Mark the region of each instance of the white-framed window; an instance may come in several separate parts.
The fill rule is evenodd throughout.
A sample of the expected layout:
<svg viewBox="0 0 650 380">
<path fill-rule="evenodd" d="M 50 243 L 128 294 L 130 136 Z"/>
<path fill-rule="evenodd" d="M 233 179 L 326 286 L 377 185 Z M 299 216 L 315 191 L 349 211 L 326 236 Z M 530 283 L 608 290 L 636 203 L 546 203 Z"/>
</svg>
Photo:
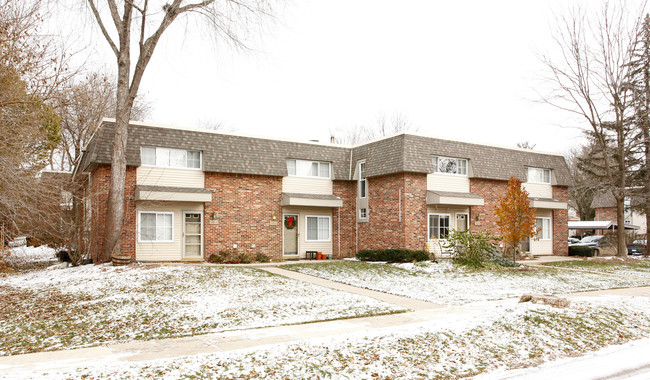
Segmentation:
<svg viewBox="0 0 650 380">
<path fill-rule="evenodd" d="M 363 162 L 359 162 L 358 167 L 359 171 L 358 188 L 358 194 L 359 198 L 366 198 L 367 196 L 367 181 L 365 175 L 365 161 L 361 161 Z"/>
<path fill-rule="evenodd" d="M 201 169 L 201 151 L 153 147 L 141 147 L 141 165 L 170 168 L 178 168 Z"/>
<path fill-rule="evenodd" d="M 527 182 L 533 183 L 550 184 L 551 180 L 550 169 L 546 169 L 538 168 L 528 167 L 527 172 Z"/>
<path fill-rule="evenodd" d="M 139 232 L 138 241 L 143 242 L 173 242 L 173 232 L 174 214 L 171 212 L 157 212 L 141 211 L 139 214 Z"/>
<path fill-rule="evenodd" d="M 330 230 L 331 232 L 331 218 L 328 216 L 306 216 L 306 241 L 330 241 L 331 237 Z"/>
<path fill-rule="evenodd" d="M 359 211 L 359 218 L 362 219 L 366 219 L 367 217 L 367 209 L 365 208 L 360 208 Z"/>
<path fill-rule="evenodd" d="M 439 173 L 459 175 L 467 176 L 468 168 L 468 160 L 460 158 L 454 158 L 435 156 L 433 158 L 434 172 Z"/>
<path fill-rule="evenodd" d="M 539 240 L 551 240 L 552 233 L 551 228 L 551 218 L 543 217 L 539 218 L 536 218 L 536 226 L 538 230 L 537 236 Z"/>
<path fill-rule="evenodd" d="M 428 239 L 446 239 L 449 233 L 450 227 L 450 214 L 428 214 Z"/>
<path fill-rule="evenodd" d="M 331 177 L 331 165 L 329 162 L 313 161 L 302 160 L 292 159 L 288 159 L 287 164 L 288 176 L 308 177 L 329 178 Z"/>
</svg>

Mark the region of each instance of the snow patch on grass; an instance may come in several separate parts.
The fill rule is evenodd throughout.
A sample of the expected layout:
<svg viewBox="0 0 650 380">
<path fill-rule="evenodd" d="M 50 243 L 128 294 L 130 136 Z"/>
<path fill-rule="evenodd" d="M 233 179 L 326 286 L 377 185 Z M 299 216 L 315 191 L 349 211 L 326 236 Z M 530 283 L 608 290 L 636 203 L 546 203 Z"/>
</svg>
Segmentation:
<svg viewBox="0 0 650 380">
<path fill-rule="evenodd" d="M 638 279 L 607 276 L 591 273 L 553 269 L 549 269 L 486 271 L 470 271 L 449 262 L 432 263 L 426 262 L 411 264 L 385 264 L 361 262 L 335 262 L 324 264 L 291 264 L 282 266 L 282 268 L 351 285 L 445 305 L 458 305 L 485 300 L 497 300 L 520 296 L 525 293 L 548 293 L 552 294 L 648 285 L 650 281 Z"/>
<path fill-rule="evenodd" d="M 4 262 L 10 267 L 17 270 L 41 269 L 50 265 L 56 261 L 55 250 L 47 246 L 33 247 L 22 246 L 10 249 L 4 259 Z"/>
</svg>

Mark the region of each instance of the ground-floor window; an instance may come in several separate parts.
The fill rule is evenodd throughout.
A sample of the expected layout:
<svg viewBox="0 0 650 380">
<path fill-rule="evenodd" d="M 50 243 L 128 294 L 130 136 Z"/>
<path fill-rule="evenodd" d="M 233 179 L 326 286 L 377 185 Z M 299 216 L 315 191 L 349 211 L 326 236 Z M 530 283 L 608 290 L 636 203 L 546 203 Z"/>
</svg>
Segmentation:
<svg viewBox="0 0 650 380">
<path fill-rule="evenodd" d="M 331 220 L 329 216 L 306 216 L 306 241 L 329 241 L 330 239 Z"/>
<path fill-rule="evenodd" d="M 429 239 L 446 239 L 449 233 L 450 223 L 450 214 L 429 214 L 428 226 L 429 234 Z"/>
<path fill-rule="evenodd" d="M 538 239 L 543 240 L 551 240 L 551 218 L 541 217 L 543 218 L 536 218 L 536 224 L 538 231 L 537 235 Z"/>
<path fill-rule="evenodd" d="M 144 242 L 173 242 L 173 213 L 169 212 L 139 212 L 139 223 L 140 227 L 139 232 L 139 241 Z"/>
</svg>

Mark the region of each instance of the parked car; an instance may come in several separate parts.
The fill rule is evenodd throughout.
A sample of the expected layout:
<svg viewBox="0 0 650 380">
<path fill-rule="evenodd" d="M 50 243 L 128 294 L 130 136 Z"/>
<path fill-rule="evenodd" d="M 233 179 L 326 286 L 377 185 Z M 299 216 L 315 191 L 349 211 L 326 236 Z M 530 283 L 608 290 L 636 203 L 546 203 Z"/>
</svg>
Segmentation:
<svg viewBox="0 0 650 380">
<path fill-rule="evenodd" d="M 595 235 L 593 236 L 588 236 L 583 238 L 580 242 L 581 243 L 571 244 L 574 246 L 586 246 L 591 247 L 594 251 L 594 256 L 599 256 L 599 255 L 601 248 L 601 243 L 604 236 L 602 235 Z"/>
<path fill-rule="evenodd" d="M 646 254 L 647 252 L 647 240 L 634 240 L 632 243 L 627 245 L 627 249 L 628 255 L 635 255 Z"/>
<path fill-rule="evenodd" d="M 569 245 L 572 245 L 580 243 L 580 239 L 571 237 L 569 237 L 568 240 Z"/>
</svg>

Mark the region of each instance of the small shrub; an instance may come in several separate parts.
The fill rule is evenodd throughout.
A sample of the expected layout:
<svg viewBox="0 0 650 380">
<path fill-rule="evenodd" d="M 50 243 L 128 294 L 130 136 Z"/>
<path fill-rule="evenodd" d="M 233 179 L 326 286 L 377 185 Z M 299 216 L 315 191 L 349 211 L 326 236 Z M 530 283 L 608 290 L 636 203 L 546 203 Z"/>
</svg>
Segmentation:
<svg viewBox="0 0 650 380">
<path fill-rule="evenodd" d="M 374 250 L 361 250 L 357 252 L 356 257 L 358 260 L 365 261 L 374 261 L 397 262 L 403 262 L 426 261 L 431 259 L 427 251 L 421 250 L 410 250 L 402 248 L 390 248 L 392 249 Z"/>
<path fill-rule="evenodd" d="M 451 248 L 455 255 L 456 262 L 462 265 L 465 265 L 475 269 L 484 268 L 491 263 L 501 266 L 514 267 L 520 265 L 507 259 L 505 259 L 496 247 L 496 239 L 487 232 L 483 232 L 473 233 L 469 230 L 463 231 L 455 230 L 451 230 L 447 238 L 446 248 Z"/>
<path fill-rule="evenodd" d="M 594 249 L 590 247 L 586 246 L 569 246 L 568 249 L 568 255 L 571 256 L 592 257 L 594 256 Z"/>
<path fill-rule="evenodd" d="M 211 254 L 208 258 L 209 263 L 237 264 L 241 263 L 245 264 L 257 262 L 270 262 L 270 257 L 264 254 L 260 253 L 254 254 L 245 252 L 241 252 L 236 249 L 229 250 L 222 250 L 215 254 Z"/>
</svg>

